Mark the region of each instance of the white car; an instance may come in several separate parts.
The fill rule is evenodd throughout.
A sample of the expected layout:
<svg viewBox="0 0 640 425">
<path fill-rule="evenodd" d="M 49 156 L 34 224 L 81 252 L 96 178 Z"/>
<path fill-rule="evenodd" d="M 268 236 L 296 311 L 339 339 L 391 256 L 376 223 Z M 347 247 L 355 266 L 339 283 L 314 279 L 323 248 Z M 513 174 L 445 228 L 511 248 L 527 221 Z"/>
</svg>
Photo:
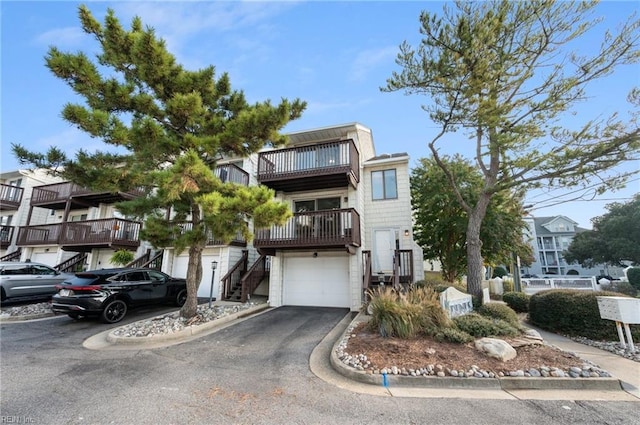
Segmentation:
<svg viewBox="0 0 640 425">
<path fill-rule="evenodd" d="M 30 298 L 51 296 L 57 292 L 55 286 L 70 278 L 74 277 L 74 274 L 62 273 L 52 267 L 44 264 L 32 262 L 0 262 L 0 275 L 1 301 L 25 298 Z"/>
</svg>

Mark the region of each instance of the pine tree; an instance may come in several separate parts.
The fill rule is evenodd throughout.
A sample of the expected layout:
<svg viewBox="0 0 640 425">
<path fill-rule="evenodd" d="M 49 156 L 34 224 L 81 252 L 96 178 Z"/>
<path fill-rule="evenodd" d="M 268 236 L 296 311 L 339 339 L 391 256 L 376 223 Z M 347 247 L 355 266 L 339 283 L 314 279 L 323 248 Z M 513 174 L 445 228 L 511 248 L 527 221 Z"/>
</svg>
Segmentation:
<svg viewBox="0 0 640 425">
<path fill-rule="evenodd" d="M 86 103 L 64 105 L 62 115 L 65 120 L 108 145 L 106 150 L 91 153 L 80 149 L 72 159 L 55 146 L 45 153 L 30 152 L 19 144 L 13 144 L 13 151 L 21 163 L 51 169 L 65 179 L 94 190 L 120 192 L 143 189 L 146 195 L 116 205 L 122 213 L 144 219 L 145 225 L 140 237 L 159 247 L 174 246 L 177 252 L 187 249 L 189 256 L 187 279 L 188 298 L 180 313 L 184 318 L 196 315 L 198 286 L 202 279 L 202 253 L 207 240 L 207 231 L 227 243 L 239 232 L 250 241 L 249 220 L 258 228 L 282 223 L 292 214 L 286 204 L 274 201 L 274 191 L 262 186 L 248 187 L 220 180 L 215 174 L 216 162 L 222 157 L 246 157 L 267 146 L 279 147 L 286 143 L 286 137 L 278 132 L 290 121 L 299 118 L 307 104 L 297 98 L 291 102 L 284 98 L 275 106 L 268 100 L 249 105 L 242 91 L 232 90 L 228 75 L 224 73 L 216 78 L 213 65 L 196 71 L 185 70 L 167 49 L 164 40 L 156 36 L 154 29 L 144 28 L 140 17 L 133 18 L 130 31 L 122 27 L 113 10 L 109 9 L 102 26 L 85 5 L 80 5 L 79 16 L 83 30 L 96 39 L 102 51 L 93 61 L 84 53 L 65 53 L 51 46 L 46 57 L 46 65 L 55 76 L 65 81 Z M 189 230 L 183 230 L 178 225 L 187 220 L 193 222 Z"/>
</svg>

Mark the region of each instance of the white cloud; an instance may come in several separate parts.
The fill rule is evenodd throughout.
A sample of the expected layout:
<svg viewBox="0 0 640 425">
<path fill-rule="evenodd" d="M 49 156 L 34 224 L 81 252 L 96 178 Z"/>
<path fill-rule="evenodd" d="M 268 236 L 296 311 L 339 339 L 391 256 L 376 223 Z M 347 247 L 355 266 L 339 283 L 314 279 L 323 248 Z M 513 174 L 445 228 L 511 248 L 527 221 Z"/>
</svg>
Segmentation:
<svg viewBox="0 0 640 425">
<path fill-rule="evenodd" d="M 72 47 L 77 47 L 87 40 L 86 35 L 79 26 L 77 27 L 69 27 L 53 29 L 43 33 L 38 36 L 35 41 L 40 44 L 48 45 L 54 45 L 58 47 L 63 47 L 67 48 Z"/>
<path fill-rule="evenodd" d="M 381 64 L 387 65 L 393 62 L 398 52 L 398 46 L 392 46 L 379 49 L 372 49 L 361 52 L 354 59 L 351 66 L 349 78 L 350 81 L 362 81 L 366 79 L 367 75 L 372 69 L 377 67 Z"/>
<path fill-rule="evenodd" d="M 55 147 L 67 153 L 70 158 L 74 157 L 78 150 L 82 149 L 91 153 L 101 150 L 109 151 L 108 146 L 104 144 L 101 140 L 92 138 L 84 132 L 74 127 L 65 129 L 61 132 L 49 136 L 44 138 L 37 139 L 30 148 L 37 152 L 45 152 L 51 147 Z"/>
</svg>

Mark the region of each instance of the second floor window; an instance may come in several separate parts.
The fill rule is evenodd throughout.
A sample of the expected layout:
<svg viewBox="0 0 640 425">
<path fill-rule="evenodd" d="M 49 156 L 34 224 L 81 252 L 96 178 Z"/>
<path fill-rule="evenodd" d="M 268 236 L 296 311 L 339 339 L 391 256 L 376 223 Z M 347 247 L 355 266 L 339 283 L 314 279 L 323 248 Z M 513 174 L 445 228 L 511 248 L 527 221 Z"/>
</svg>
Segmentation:
<svg viewBox="0 0 640 425">
<path fill-rule="evenodd" d="M 396 169 L 389 169 L 391 170 L 373 171 L 371 175 L 372 179 L 372 200 L 397 199 L 397 188 Z"/>
</svg>

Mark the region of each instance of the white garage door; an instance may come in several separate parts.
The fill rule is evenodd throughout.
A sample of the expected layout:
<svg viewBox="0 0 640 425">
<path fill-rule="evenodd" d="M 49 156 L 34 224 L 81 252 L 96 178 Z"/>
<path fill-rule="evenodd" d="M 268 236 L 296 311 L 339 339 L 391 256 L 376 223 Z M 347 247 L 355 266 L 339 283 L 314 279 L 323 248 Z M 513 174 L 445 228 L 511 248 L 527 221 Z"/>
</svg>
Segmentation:
<svg viewBox="0 0 640 425">
<path fill-rule="evenodd" d="M 33 252 L 31 256 L 31 261 L 48 265 L 52 267 L 56 265 L 57 253 L 55 252 Z"/>
<path fill-rule="evenodd" d="M 320 256 L 316 258 L 286 258 L 284 264 L 284 281 L 283 296 L 285 305 L 339 307 L 350 307 L 349 274 L 349 257 L 324 257 Z"/>
<path fill-rule="evenodd" d="M 197 297 L 209 298 L 212 284 L 211 282 L 212 273 L 210 257 L 203 257 L 203 273 L 202 280 L 198 288 Z M 176 277 L 186 278 L 188 265 L 188 255 L 181 255 L 174 258 L 173 267 L 173 276 Z M 218 298 L 219 286 L 220 270 L 216 270 L 216 274 L 214 278 L 213 290 L 212 294 L 214 298 Z M 215 260 L 219 263 L 220 259 L 216 257 Z"/>
</svg>

